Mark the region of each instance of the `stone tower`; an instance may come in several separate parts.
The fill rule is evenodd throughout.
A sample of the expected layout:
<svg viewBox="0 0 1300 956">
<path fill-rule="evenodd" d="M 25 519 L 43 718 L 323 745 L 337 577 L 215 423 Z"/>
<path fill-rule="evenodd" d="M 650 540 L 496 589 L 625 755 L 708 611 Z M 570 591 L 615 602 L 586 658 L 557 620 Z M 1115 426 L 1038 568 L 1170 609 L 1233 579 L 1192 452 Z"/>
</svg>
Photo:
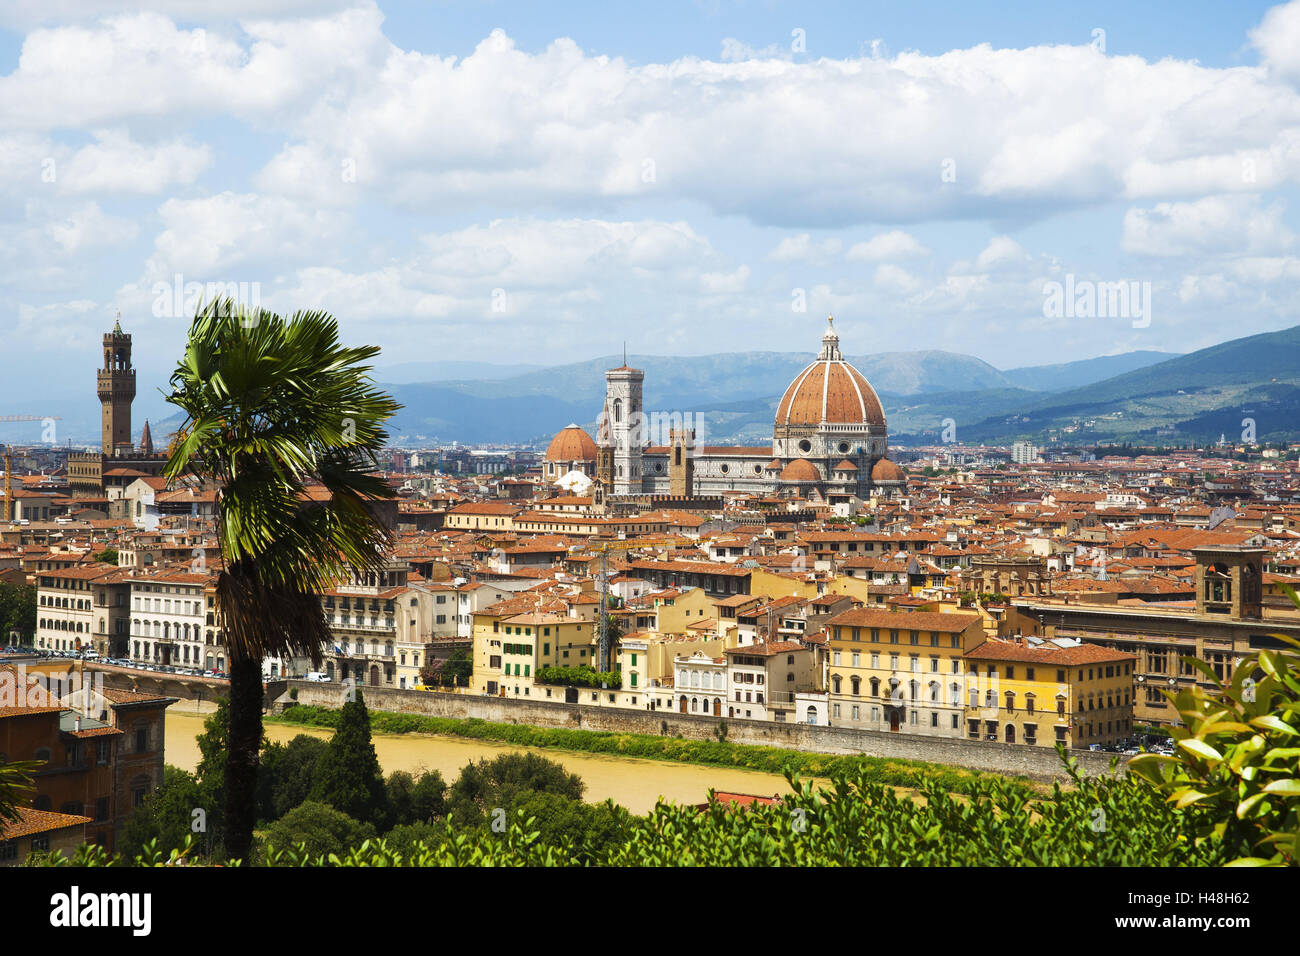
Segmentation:
<svg viewBox="0 0 1300 956">
<path fill-rule="evenodd" d="M 1269 553 L 1266 549 L 1223 545 L 1190 549 L 1196 561 L 1194 576 L 1196 592 L 1196 610 L 1198 614 L 1219 614 L 1238 619 L 1260 619 L 1262 615 L 1263 568 Z"/>
<path fill-rule="evenodd" d="M 694 450 L 695 429 L 681 430 L 670 430 L 669 449 L 669 493 L 674 496 L 693 496 L 695 483 L 694 478 Z"/>
<path fill-rule="evenodd" d="M 624 366 L 606 371 L 607 390 L 604 415 L 607 426 L 601 430 L 608 435 L 608 445 L 612 450 L 612 486 L 608 488 L 613 495 L 641 494 L 642 490 L 642 459 L 644 428 L 642 404 L 642 391 L 644 371 Z"/>
<path fill-rule="evenodd" d="M 97 373 L 97 393 L 102 406 L 102 454 L 107 457 L 131 453 L 133 449 L 131 437 L 131 406 L 136 393 L 136 373 L 131 363 L 131 335 L 122 331 L 119 318 L 112 331 L 103 336 L 104 365 Z"/>
</svg>

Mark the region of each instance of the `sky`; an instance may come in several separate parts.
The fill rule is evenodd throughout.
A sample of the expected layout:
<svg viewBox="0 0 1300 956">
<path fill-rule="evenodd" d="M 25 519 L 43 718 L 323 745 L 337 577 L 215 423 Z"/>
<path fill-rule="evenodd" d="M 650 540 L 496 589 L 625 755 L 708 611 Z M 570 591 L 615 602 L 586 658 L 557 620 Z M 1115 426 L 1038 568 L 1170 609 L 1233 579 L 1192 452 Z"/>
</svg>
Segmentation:
<svg viewBox="0 0 1300 956">
<path fill-rule="evenodd" d="M 378 365 L 443 360 L 554 364 L 619 353 L 683 355 L 745 350 L 814 351 L 831 312 L 846 354 L 933 349 L 973 354 L 1002 369 L 1146 349 L 1180 352 L 1299 323 L 1296 195 L 1300 171 L 1300 3 L 900 3 L 668 2 L 655 4 L 333 0 L 158 0 L 135 7 L 95 0 L 7 0 L 0 9 L 0 318 L 6 330 L 0 405 L 27 411 L 42 394 L 87 394 L 102 335 L 117 317 L 133 336 L 142 392 L 161 388 L 180 353 L 197 293 L 219 290 L 271 310 L 325 309 L 338 317 L 344 340 L 382 346 Z M 1105 289 L 1123 281 L 1133 300 L 1119 309 L 1051 307 L 1052 289 Z"/>
</svg>

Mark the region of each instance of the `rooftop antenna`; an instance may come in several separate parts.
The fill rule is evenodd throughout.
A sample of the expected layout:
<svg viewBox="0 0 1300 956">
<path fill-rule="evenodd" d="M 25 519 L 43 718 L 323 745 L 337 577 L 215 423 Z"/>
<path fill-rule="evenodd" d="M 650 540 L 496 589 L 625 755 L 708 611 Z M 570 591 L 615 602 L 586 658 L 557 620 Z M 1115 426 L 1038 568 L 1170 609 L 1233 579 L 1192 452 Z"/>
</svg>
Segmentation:
<svg viewBox="0 0 1300 956">
<path fill-rule="evenodd" d="M 623 364 L 625 368 L 627 365 L 627 344 L 625 339 L 624 346 L 624 359 Z"/>
</svg>

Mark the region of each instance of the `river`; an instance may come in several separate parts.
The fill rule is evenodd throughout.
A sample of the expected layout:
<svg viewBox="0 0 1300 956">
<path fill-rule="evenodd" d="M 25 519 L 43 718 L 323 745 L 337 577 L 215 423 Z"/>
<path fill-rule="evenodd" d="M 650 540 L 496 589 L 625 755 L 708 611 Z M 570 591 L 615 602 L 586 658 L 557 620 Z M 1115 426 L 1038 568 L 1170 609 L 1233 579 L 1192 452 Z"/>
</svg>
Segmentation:
<svg viewBox="0 0 1300 956">
<path fill-rule="evenodd" d="M 491 758 L 503 753 L 540 753 L 578 775 L 585 782 L 584 800 L 598 803 L 608 798 L 638 815 L 651 811 L 660 796 L 672 802 L 692 804 L 704 803 L 709 789 L 766 796 L 790 792 L 790 787 L 782 776 L 757 771 L 598 754 L 579 753 L 524 747 L 510 744 L 431 735 L 374 735 L 373 742 L 383 772 L 437 770 L 451 784 L 465 765 L 480 758 Z M 197 743 L 206 715 L 194 712 L 192 702 L 182 701 L 166 713 L 166 763 L 191 771 L 196 769 L 200 756 Z M 265 736 L 272 741 L 284 743 L 301 733 L 328 739 L 331 730 L 266 723 Z"/>
</svg>

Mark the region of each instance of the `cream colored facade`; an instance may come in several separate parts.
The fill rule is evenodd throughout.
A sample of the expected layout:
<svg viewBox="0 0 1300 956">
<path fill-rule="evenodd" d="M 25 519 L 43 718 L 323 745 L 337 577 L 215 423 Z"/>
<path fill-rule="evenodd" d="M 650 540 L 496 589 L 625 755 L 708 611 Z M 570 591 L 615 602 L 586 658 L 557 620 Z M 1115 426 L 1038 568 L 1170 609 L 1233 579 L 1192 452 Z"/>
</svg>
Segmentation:
<svg viewBox="0 0 1300 956">
<path fill-rule="evenodd" d="M 985 640 L 979 617 L 975 615 L 857 609 L 840 614 L 830 620 L 829 663 L 830 725 L 961 739 L 964 734 L 965 653 Z"/>
</svg>

